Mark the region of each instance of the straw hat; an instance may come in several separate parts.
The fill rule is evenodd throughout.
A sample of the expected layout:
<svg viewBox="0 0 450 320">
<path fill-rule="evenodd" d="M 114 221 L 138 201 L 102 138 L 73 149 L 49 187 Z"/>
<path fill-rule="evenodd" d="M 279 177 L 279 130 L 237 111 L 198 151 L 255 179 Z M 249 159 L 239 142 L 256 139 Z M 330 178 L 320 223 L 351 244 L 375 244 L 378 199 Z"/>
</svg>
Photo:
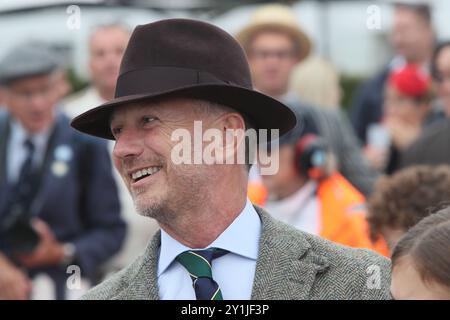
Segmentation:
<svg viewBox="0 0 450 320">
<path fill-rule="evenodd" d="M 309 55 L 312 46 L 311 41 L 304 31 L 303 32 L 291 8 L 287 6 L 279 4 L 269 4 L 261 7 L 254 12 L 252 16 L 249 24 L 236 34 L 236 38 L 246 50 L 249 42 L 255 34 L 263 30 L 269 30 L 273 29 L 282 31 L 291 36 L 300 49 L 298 53 L 298 59 L 302 60 Z"/>
</svg>

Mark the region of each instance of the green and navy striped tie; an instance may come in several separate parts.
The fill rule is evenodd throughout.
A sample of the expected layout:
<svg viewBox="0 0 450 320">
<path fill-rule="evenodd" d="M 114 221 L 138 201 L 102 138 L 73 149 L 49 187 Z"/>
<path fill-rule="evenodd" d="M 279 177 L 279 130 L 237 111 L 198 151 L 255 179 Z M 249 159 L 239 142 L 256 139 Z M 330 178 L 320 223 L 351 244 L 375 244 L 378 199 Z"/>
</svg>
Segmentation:
<svg viewBox="0 0 450 320">
<path fill-rule="evenodd" d="M 203 250 L 192 250 L 186 251 L 178 255 L 176 259 L 189 273 L 191 277 L 197 300 L 223 300 L 221 291 L 217 283 L 213 278 L 211 264 L 213 260 L 222 256 L 228 253 L 228 251 L 216 248 L 211 248 Z"/>
</svg>

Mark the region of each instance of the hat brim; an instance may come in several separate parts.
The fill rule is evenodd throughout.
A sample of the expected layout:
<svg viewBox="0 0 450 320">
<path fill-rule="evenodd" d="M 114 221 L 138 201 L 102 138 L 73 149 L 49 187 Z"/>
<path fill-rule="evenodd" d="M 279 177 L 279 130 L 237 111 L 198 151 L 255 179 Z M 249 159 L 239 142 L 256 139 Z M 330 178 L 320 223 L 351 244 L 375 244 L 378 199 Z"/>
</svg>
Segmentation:
<svg viewBox="0 0 450 320">
<path fill-rule="evenodd" d="M 84 133 L 106 139 L 114 140 L 110 127 L 111 114 L 115 109 L 132 103 L 136 103 L 153 99 L 175 96 L 201 99 L 221 104 L 232 108 L 244 114 L 250 118 L 257 129 L 279 129 L 280 136 L 292 129 L 296 124 L 297 120 L 295 114 L 287 106 L 275 99 L 253 90 L 242 87 L 230 85 L 206 84 L 183 87 L 168 91 L 146 94 L 131 95 L 117 98 L 85 112 L 74 118 L 71 123 L 71 126 Z"/>
<path fill-rule="evenodd" d="M 310 38 L 300 29 L 295 27 L 291 27 L 283 24 L 275 23 L 257 23 L 243 28 L 240 32 L 237 33 L 235 37 L 242 46 L 247 50 L 248 48 L 248 44 L 257 33 L 262 32 L 266 30 L 279 30 L 291 36 L 292 38 L 297 44 L 300 50 L 297 54 L 297 59 L 300 61 L 304 60 L 309 55 L 311 51 L 312 45 Z"/>
</svg>

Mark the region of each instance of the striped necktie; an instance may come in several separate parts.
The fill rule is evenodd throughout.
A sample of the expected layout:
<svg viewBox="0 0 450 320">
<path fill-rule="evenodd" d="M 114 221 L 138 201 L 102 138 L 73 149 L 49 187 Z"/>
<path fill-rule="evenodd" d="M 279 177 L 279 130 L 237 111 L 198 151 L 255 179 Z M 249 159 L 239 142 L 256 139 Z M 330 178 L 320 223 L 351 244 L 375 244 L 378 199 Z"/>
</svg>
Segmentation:
<svg viewBox="0 0 450 320">
<path fill-rule="evenodd" d="M 186 251 L 178 255 L 176 259 L 188 272 L 191 277 L 197 300 L 223 300 L 222 294 L 217 282 L 213 280 L 211 265 L 213 260 L 222 256 L 229 252 L 225 250 L 216 248 L 210 248 L 203 250 L 192 250 Z"/>
</svg>

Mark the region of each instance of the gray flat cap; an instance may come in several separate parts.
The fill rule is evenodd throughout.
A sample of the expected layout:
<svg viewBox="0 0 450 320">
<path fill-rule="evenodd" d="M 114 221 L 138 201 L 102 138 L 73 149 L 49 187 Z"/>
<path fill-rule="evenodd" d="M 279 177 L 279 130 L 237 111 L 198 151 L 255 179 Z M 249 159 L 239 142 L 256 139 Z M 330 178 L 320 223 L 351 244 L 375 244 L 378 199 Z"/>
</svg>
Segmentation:
<svg viewBox="0 0 450 320">
<path fill-rule="evenodd" d="M 27 44 L 23 44 L 12 49 L 6 55 L 0 62 L 0 84 L 6 85 L 13 81 L 33 76 L 46 74 L 50 73 L 59 67 L 60 64 L 54 52 L 46 45 L 39 43 L 31 43 Z"/>
</svg>

